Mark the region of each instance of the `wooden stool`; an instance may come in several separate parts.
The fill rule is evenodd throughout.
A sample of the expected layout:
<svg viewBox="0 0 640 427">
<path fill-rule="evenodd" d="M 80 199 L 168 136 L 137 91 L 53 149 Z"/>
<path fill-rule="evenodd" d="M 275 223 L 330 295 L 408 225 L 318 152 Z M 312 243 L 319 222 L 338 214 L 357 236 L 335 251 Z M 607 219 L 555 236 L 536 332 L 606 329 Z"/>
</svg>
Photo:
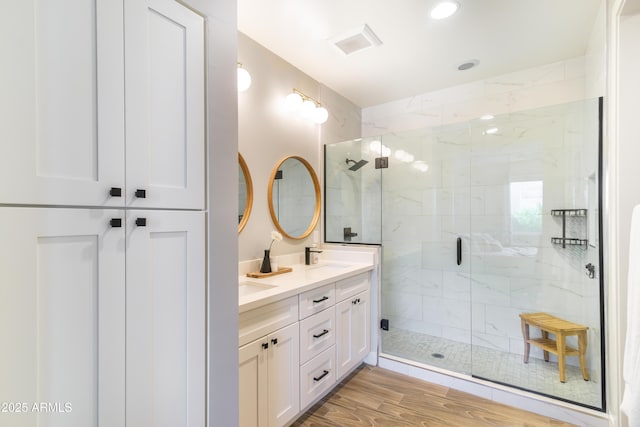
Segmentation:
<svg viewBox="0 0 640 427">
<path fill-rule="evenodd" d="M 524 341 L 524 363 L 528 363 L 530 348 L 530 343 L 544 350 L 544 361 L 549 362 L 549 352 L 556 354 L 558 358 L 559 372 L 561 382 L 566 382 L 565 367 L 565 356 L 578 356 L 583 378 L 586 382 L 590 379 L 586 366 L 587 334 L 588 327 L 573 323 L 553 316 L 545 313 L 520 313 L 522 330 Z M 566 345 L 566 336 L 578 335 L 578 350 Z M 542 333 L 542 338 L 534 339 L 530 339 L 529 328 L 530 325 L 539 328 Z M 555 334 L 556 340 L 549 338 L 549 333 Z"/>
</svg>

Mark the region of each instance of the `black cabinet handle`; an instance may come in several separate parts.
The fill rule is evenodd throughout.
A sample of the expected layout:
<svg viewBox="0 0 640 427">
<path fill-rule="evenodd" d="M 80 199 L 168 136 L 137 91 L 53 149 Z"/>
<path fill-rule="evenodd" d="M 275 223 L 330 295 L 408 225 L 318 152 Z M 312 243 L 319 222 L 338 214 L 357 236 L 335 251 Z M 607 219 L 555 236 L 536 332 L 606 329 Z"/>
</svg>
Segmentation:
<svg viewBox="0 0 640 427">
<path fill-rule="evenodd" d="M 278 341 L 277 338 L 272 339 L 271 341 L 273 345 L 277 345 Z"/>
<path fill-rule="evenodd" d="M 135 197 L 140 198 L 146 198 L 146 190 L 142 189 L 137 189 L 135 192 Z"/>
<path fill-rule="evenodd" d="M 313 300 L 313 303 L 319 303 L 327 300 L 330 298 L 327 296 L 323 296 L 321 299 L 317 300 Z"/>
<path fill-rule="evenodd" d="M 110 226 L 114 228 L 118 228 L 122 227 L 122 219 L 118 218 L 112 218 L 110 221 Z"/>
<path fill-rule="evenodd" d="M 117 187 L 111 187 L 110 191 L 109 192 L 110 196 L 115 197 L 121 197 L 122 193 L 122 192 L 121 188 Z"/>
<path fill-rule="evenodd" d="M 462 240 L 459 236 L 457 239 L 457 265 L 461 265 L 462 261 Z"/>
<path fill-rule="evenodd" d="M 313 338 L 319 338 L 327 334 L 328 332 L 329 334 L 329 330 L 325 329 L 319 334 L 313 334 Z"/>
<path fill-rule="evenodd" d="M 135 224 L 138 226 L 142 226 L 143 227 L 147 225 L 147 221 L 146 218 L 136 218 Z"/>
<path fill-rule="evenodd" d="M 266 343 L 262 343 L 262 349 L 264 350 L 268 349 L 269 345 L 267 341 Z"/>
<path fill-rule="evenodd" d="M 323 373 L 318 377 L 314 377 L 313 380 L 317 382 L 321 380 L 327 375 L 329 374 L 329 371 L 325 370 L 323 370 Z"/>
</svg>

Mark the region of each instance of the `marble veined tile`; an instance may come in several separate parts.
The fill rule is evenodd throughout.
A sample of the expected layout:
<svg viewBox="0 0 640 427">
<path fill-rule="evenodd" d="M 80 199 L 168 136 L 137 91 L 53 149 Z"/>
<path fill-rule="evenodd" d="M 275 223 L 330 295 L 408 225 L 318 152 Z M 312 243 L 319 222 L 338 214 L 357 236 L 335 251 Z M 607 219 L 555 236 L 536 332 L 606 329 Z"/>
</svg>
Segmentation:
<svg viewBox="0 0 640 427">
<path fill-rule="evenodd" d="M 471 285 L 470 289 L 472 298 L 475 303 L 489 304 L 503 306 L 509 306 L 510 300 L 510 282 L 508 277 L 486 274 L 474 274 L 471 275 Z"/>
<path fill-rule="evenodd" d="M 394 292 L 387 292 L 382 294 L 382 311 L 387 315 L 391 316 L 391 315 L 413 320 L 429 320 L 427 319 L 423 319 L 423 313 L 422 298 L 412 293 Z"/>
</svg>

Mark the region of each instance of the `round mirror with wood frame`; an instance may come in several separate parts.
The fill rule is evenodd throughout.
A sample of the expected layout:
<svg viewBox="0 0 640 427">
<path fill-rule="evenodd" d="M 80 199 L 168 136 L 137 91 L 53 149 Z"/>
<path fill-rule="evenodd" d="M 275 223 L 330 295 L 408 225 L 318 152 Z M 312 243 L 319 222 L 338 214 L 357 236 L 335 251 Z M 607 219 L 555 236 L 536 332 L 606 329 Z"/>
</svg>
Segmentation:
<svg viewBox="0 0 640 427">
<path fill-rule="evenodd" d="M 251 176 L 247 165 L 244 159 L 240 153 L 238 153 L 239 169 L 239 178 L 238 219 L 239 222 L 238 227 L 238 233 L 240 233 L 247 224 L 252 207 L 253 201 L 253 188 Z"/>
<path fill-rule="evenodd" d="M 310 163 L 302 157 L 296 156 L 288 156 L 283 159 L 274 167 L 269 181 L 268 192 L 268 199 L 270 215 L 275 226 L 284 236 L 296 240 L 307 238 L 317 225 L 320 214 L 320 187 L 318 179 Z"/>
</svg>

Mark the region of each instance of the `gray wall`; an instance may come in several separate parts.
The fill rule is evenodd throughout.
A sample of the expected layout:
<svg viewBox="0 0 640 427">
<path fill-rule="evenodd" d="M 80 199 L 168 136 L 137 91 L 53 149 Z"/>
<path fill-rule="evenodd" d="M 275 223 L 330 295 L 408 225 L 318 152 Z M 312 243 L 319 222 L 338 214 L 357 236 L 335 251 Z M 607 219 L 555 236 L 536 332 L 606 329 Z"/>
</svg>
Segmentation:
<svg viewBox="0 0 640 427">
<path fill-rule="evenodd" d="M 270 241 L 270 232 L 275 229 L 269 214 L 267 196 L 269 179 L 273 168 L 283 158 L 290 155 L 300 156 L 309 161 L 316 173 L 322 188 L 322 144 L 358 137 L 360 132 L 360 108 L 296 68 L 242 33 L 238 33 L 238 60 L 252 76 L 252 85 L 247 91 L 238 94 L 239 151 L 245 159 L 253 181 L 254 195 L 253 207 L 247 224 L 239 237 L 239 260 L 247 260 L 261 258 Z M 329 110 L 329 119 L 325 124 L 319 125 L 284 110 L 284 98 L 295 88 L 320 102 Z M 302 252 L 304 247 L 313 243 L 313 234 L 303 240 L 286 240 L 274 244 L 272 251 L 273 256 Z M 316 229 L 322 242 L 321 220 Z"/>
</svg>

